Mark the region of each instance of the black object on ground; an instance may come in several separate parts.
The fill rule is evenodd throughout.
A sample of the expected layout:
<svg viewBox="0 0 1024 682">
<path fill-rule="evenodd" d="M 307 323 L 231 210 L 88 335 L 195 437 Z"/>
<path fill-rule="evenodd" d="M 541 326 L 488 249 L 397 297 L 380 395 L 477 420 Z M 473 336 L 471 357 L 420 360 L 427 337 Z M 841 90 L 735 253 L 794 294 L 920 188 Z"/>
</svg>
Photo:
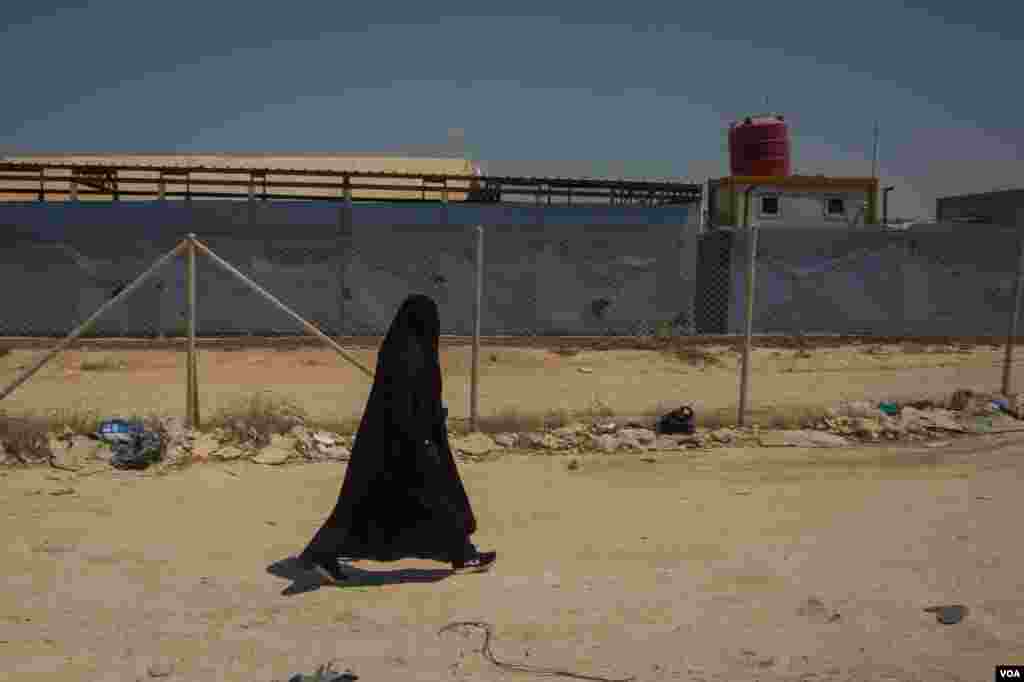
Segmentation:
<svg viewBox="0 0 1024 682">
<path fill-rule="evenodd" d="M 936 618 L 939 623 L 949 625 L 956 624 L 962 621 L 968 613 L 967 607 L 963 605 L 944 605 L 942 606 L 932 606 L 924 609 L 925 612 L 936 614 Z"/>
<path fill-rule="evenodd" d="M 296 674 L 289 678 L 288 682 L 353 682 L 359 679 L 357 675 L 348 670 L 339 672 L 333 669 L 334 660 L 327 664 L 318 668 L 315 673 L 309 675 L 301 674 Z"/>
<path fill-rule="evenodd" d="M 484 642 L 480 650 L 485 659 L 497 667 L 507 671 L 530 673 L 541 675 L 563 677 L 600 682 L 633 682 L 636 678 L 632 676 L 627 678 L 613 678 L 585 675 L 557 669 L 528 666 L 500 661 L 495 657 L 490 647 L 492 636 L 492 627 L 489 623 L 478 621 L 461 621 L 450 623 L 439 630 L 439 635 L 453 630 L 460 627 L 474 627 L 484 630 Z"/>
<path fill-rule="evenodd" d="M 683 406 L 659 418 L 657 424 L 657 432 L 664 434 L 682 434 L 691 435 L 695 432 L 694 417 L 694 410 L 689 406 Z"/>
</svg>

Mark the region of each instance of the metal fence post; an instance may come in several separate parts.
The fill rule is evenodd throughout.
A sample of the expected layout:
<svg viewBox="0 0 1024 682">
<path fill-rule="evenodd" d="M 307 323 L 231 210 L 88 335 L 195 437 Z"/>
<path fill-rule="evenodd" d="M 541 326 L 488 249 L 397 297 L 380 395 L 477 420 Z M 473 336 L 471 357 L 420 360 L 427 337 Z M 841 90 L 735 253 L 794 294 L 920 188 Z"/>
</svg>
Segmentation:
<svg viewBox="0 0 1024 682">
<path fill-rule="evenodd" d="M 747 236 L 747 254 L 745 288 L 745 306 L 744 335 L 741 362 L 740 390 L 737 423 L 740 427 L 745 425 L 748 397 L 754 306 L 755 282 L 755 273 L 758 229 L 753 225 L 750 216 L 750 203 L 753 196 L 753 186 L 746 190 L 746 199 L 744 211 Z"/>
<path fill-rule="evenodd" d="M 471 377 L 470 402 L 470 430 L 475 432 L 478 426 L 479 390 L 479 360 L 482 308 L 482 296 L 484 265 L 484 227 L 479 224 L 476 228 L 476 271 L 473 312 L 473 331 Z"/>
<path fill-rule="evenodd" d="M 1022 294 L 1024 294 L 1024 238 L 1018 236 L 1018 260 L 1014 290 L 1013 306 L 1011 311 L 1006 342 L 1002 381 L 1002 392 L 1003 396 L 1009 396 L 1012 391 L 1012 370 L 1014 346 L 1016 340 L 1020 311 Z M 1024 219 L 1024 210 L 1017 218 L 1020 225 Z"/>
<path fill-rule="evenodd" d="M 215 253 L 200 241 L 194 239 L 194 247 L 218 266 L 236 278 L 276 308 L 289 316 L 301 325 L 306 331 L 320 339 L 372 380 L 374 376 L 374 372 L 366 367 L 346 352 L 340 345 L 298 314 Z"/>
<path fill-rule="evenodd" d="M 187 321 L 188 327 L 187 358 L 186 419 L 188 428 L 199 429 L 198 385 L 196 355 L 196 262 L 195 234 L 191 233 L 187 235 L 186 272 Z"/>
<path fill-rule="evenodd" d="M 158 270 L 169 261 L 178 256 L 187 247 L 183 241 L 156 261 L 145 271 L 119 293 L 105 303 L 66 337 L 54 348 L 49 351 L 8 385 L 0 391 L 0 400 L 4 399 L 37 372 L 48 362 L 59 353 L 68 347 L 87 330 L 104 314 L 135 291 Z"/>
</svg>

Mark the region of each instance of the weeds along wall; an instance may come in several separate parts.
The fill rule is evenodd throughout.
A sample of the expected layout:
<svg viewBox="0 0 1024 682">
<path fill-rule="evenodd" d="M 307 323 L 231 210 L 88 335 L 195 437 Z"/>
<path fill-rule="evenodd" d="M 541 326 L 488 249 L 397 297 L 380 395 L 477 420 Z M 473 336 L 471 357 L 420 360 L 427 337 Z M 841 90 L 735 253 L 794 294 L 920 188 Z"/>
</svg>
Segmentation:
<svg viewBox="0 0 1024 682">
<path fill-rule="evenodd" d="M 760 229 L 757 246 L 754 333 L 859 333 L 877 335 L 1005 335 L 1012 306 L 1017 267 L 1019 231 L 986 226 L 981 231 L 967 225 L 930 225 L 899 232 L 875 229 L 825 230 L 774 227 Z M 728 320 L 728 332 L 739 333 L 743 331 L 747 242 L 747 233 L 741 229 L 733 235 Z"/>
<path fill-rule="evenodd" d="M 400 301 L 411 293 L 427 293 L 440 303 L 444 334 L 471 334 L 475 280 L 476 224 L 485 225 L 485 257 L 482 331 L 485 335 L 644 334 L 673 323 L 682 331 L 692 322 L 698 228 L 688 207 L 653 209 L 593 207 L 522 208 L 452 205 L 357 205 L 346 211 L 337 204 L 195 201 L 111 204 L 13 204 L 0 207 L 0 282 L 7 293 L 0 308 L 0 335 L 51 336 L 64 335 L 191 232 L 223 258 L 290 307 L 332 335 L 379 334 L 385 331 Z M 200 335 L 300 333 L 296 323 L 201 255 L 197 260 L 197 324 Z M 179 258 L 95 323 L 93 334 L 122 336 L 177 335 L 185 330 L 184 261 Z"/>
</svg>

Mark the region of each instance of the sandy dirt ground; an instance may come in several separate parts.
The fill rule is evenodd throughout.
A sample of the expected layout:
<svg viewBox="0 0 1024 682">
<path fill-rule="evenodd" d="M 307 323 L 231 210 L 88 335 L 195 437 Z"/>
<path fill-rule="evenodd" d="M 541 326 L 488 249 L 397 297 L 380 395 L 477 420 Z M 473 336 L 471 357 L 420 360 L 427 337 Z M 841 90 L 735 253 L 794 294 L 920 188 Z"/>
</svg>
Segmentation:
<svg viewBox="0 0 1024 682">
<path fill-rule="evenodd" d="M 540 415 L 549 410 L 584 410 L 598 402 L 621 414 L 633 415 L 680 404 L 693 404 L 698 416 L 737 405 L 740 355 L 735 346 L 643 350 L 564 342 L 547 348 L 487 344 L 480 353 L 480 411 L 485 417 L 509 410 Z M 780 345 L 753 350 L 749 403 L 754 411 L 783 408 L 810 408 L 845 399 L 946 398 L 958 387 L 992 391 L 999 389 L 1003 351 L 995 347 L 930 346 L 906 343 L 886 345 L 843 345 L 802 350 Z M 185 358 L 182 350 L 110 350 L 85 347 L 63 352 L 2 402 L 8 412 L 57 410 L 96 410 L 106 416 L 155 413 L 183 416 L 185 407 Z M 371 386 L 367 377 L 329 348 L 284 346 L 242 349 L 206 348 L 199 350 L 200 402 L 204 415 L 258 392 L 270 391 L 301 406 L 313 419 L 339 421 L 358 419 Z M 444 396 L 454 420 L 468 417 L 471 347 L 448 344 L 441 350 L 445 379 Z M 0 358 L 0 383 L 7 384 L 44 351 L 36 349 L 15 349 Z M 376 353 L 373 344 L 352 344 L 349 353 L 372 370 Z M 1024 361 L 1024 348 L 1016 355 Z"/>
<path fill-rule="evenodd" d="M 1024 663 L 1024 548 L 1017 532 L 1024 440 L 1019 434 L 960 439 L 939 448 L 897 446 L 832 450 L 771 449 L 581 456 L 579 470 L 568 470 L 566 457 L 512 455 L 460 466 L 481 523 L 477 544 L 501 552 L 491 573 L 453 576 L 444 565 L 423 561 L 353 565 L 348 585 L 318 587 L 288 565 L 335 502 L 345 465 L 314 464 L 273 468 L 244 462 L 199 465 L 161 477 L 145 472 L 108 472 L 83 478 L 48 468 L 0 471 L 0 526 L 7 541 L 2 556 L 6 588 L 0 594 L 0 669 L 20 680 L 169 680 L 270 682 L 336 659 L 366 681 L 540 679 L 537 675 L 503 673 L 477 654 L 483 634 L 470 629 L 438 634 L 451 621 L 480 620 L 493 624 L 497 659 L 597 676 L 643 680 L 891 681 L 991 679 L 995 664 Z M 954 603 L 968 605 L 968 618 L 956 625 L 940 625 L 923 607 Z"/>
</svg>

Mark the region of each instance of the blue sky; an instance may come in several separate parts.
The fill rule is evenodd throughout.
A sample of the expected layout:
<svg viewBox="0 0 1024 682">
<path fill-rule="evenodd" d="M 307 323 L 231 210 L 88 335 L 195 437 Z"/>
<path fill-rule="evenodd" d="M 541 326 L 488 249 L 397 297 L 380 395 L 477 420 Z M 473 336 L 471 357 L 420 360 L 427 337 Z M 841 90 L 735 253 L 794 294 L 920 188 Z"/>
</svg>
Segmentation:
<svg viewBox="0 0 1024 682">
<path fill-rule="evenodd" d="M 1024 185 L 1024 92 L 1019 75 L 1024 56 L 1024 3 L 878 0 L 699 3 L 489 2 L 252 2 L 179 0 L 170 2 L 3 0 L 0 52 L 5 89 L 0 110 L 0 151 L 308 151 L 437 153 L 465 147 L 493 173 L 687 178 L 696 181 L 728 173 L 724 130 L 731 120 L 768 108 L 785 114 L 792 126 L 795 170 L 805 173 L 869 175 L 873 120 L 880 120 L 880 175 L 897 188 L 891 196 L 894 215 L 932 215 L 935 196 Z"/>
</svg>

